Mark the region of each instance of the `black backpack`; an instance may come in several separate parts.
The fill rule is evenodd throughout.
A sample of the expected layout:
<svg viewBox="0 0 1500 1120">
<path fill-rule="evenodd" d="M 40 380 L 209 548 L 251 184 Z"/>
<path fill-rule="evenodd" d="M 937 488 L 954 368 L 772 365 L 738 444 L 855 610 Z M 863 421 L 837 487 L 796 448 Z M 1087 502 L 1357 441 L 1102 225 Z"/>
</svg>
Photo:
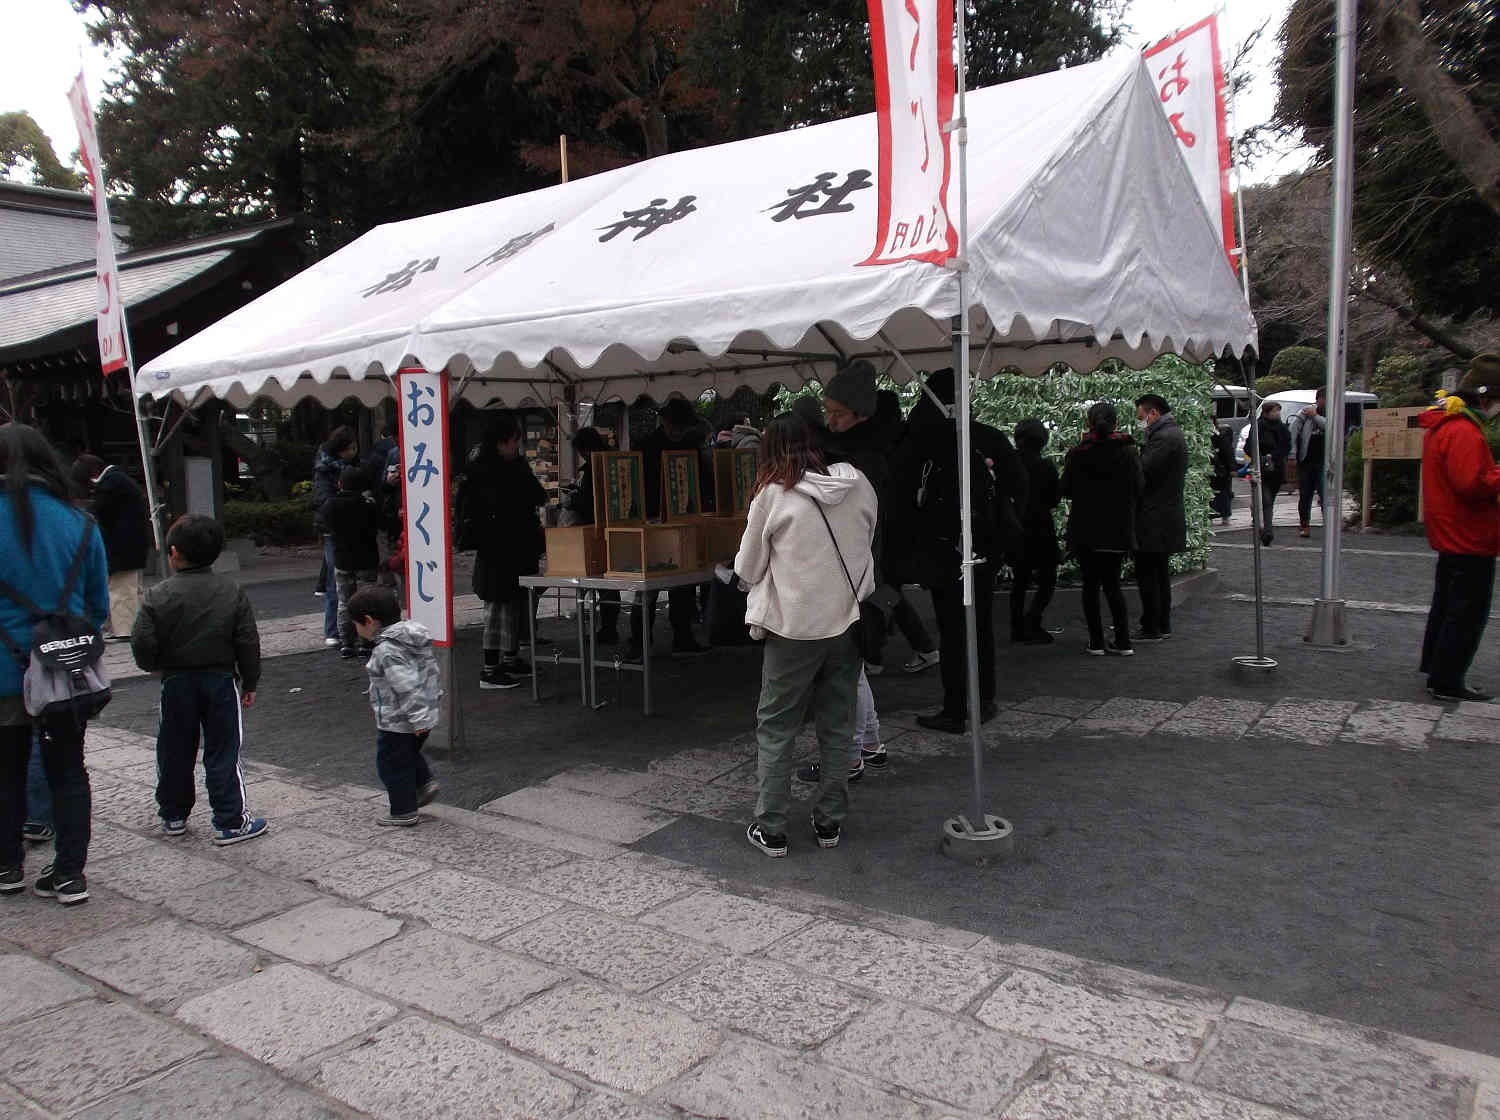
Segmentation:
<svg viewBox="0 0 1500 1120">
<path fill-rule="evenodd" d="M 110 678 L 101 661 L 104 648 L 102 633 L 86 618 L 73 614 L 66 609 L 82 571 L 93 528 L 92 518 L 87 520 L 55 608 L 43 611 L 29 596 L 0 580 L 0 594 L 25 610 L 34 627 L 30 651 L 23 651 L 6 630 L 0 627 L 0 640 L 23 670 L 23 703 L 29 715 L 44 721 L 80 725 L 102 710 L 111 700 Z"/>
<path fill-rule="evenodd" d="M 971 504 L 974 548 L 979 555 L 994 562 L 1021 546 L 1025 534 L 1012 497 L 1000 493 L 993 468 L 979 451 L 971 449 Z M 926 536 L 957 548 L 961 537 L 959 489 L 961 480 L 957 453 L 950 458 L 929 458 L 923 462 L 916 497 L 918 524 Z"/>
</svg>

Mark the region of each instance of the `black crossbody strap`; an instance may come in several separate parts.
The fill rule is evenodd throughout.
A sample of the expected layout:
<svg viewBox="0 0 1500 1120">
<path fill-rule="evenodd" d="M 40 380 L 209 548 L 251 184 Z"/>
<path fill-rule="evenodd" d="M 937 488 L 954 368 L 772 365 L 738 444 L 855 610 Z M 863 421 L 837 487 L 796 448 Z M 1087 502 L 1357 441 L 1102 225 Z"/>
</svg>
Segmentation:
<svg viewBox="0 0 1500 1120">
<path fill-rule="evenodd" d="M 64 611 L 81 574 L 90 541 L 90 531 L 94 523 L 92 518 L 84 513 L 82 534 L 65 579 L 58 603 L 54 610 L 60 612 Z M 38 606 L 36 602 L 23 592 L 0 579 L 0 595 L 10 599 L 30 615 L 34 623 L 49 613 Z"/>
<path fill-rule="evenodd" d="M 851 590 L 851 594 L 854 600 L 857 609 L 861 606 L 855 585 L 843 557 L 830 523 L 820 503 L 814 499 L 810 499 L 820 516 L 823 520 L 834 548 Z"/>
</svg>

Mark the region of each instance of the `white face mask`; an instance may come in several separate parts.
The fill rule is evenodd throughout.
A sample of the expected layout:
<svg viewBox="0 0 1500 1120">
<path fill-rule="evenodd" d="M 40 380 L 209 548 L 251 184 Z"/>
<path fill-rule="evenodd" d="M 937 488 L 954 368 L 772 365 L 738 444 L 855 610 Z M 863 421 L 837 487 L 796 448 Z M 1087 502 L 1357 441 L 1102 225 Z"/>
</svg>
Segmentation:
<svg viewBox="0 0 1500 1120">
<path fill-rule="evenodd" d="M 1482 406 L 1482 414 L 1487 418 L 1493 418 L 1500 414 L 1500 399 L 1496 399 Z"/>
</svg>

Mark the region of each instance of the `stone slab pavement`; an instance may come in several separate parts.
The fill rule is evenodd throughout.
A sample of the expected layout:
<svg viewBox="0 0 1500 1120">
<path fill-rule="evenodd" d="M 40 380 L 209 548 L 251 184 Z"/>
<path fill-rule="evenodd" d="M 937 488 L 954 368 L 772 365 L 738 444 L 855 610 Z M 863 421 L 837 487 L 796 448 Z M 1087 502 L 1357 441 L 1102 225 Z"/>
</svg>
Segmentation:
<svg viewBox="0 0 1500 1120">
<path fill-rule="evenodd" d="M 209 844 L 201 807 L 186 837 L 168 840 L 153 828 L 149 738 L 98 725 L 89 729 L 89 762 L 98 793 L 89 903 L 68 909 L 30 894 L 0 898 L 0 1113 L 7 1116 L 190 1117 L 505 1116 L 638 1120 L 651 1117 L 953 1117 L 1279 1120 L 1494 1120 L 1500 1100 L 1500 1059 L 959 929 L 723 876 L 633 850 L 623 841 L 671 815 L 660 807 L 696 785 L 744 796 L 744 777 L 733 752 L 694 748 L 643 774 L 584 767 L 478 812 L 435 805 L 415 830 L 380 830 L 381 793 L 259 763 L 246 764 L 249 803 L 274 821 L 267 838 L 221 850 Z M 1064 721 L 1089 719 L 1089 711 L 1046 697 L 1034 704 Z M 538 824 L 550 797 L 568 812 L 556 821 Z M 1251 732 L 1266 716 L 1244 709 L 1233 713 Z M 586 809 L 611 825 L 604 839 Z"/>
</svg>

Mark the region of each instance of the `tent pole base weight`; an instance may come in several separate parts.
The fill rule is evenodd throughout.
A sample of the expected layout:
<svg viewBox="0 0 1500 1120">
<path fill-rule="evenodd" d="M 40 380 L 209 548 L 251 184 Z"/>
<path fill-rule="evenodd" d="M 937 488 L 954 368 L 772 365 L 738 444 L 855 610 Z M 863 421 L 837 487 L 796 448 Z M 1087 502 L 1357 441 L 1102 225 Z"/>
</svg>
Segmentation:
<svg viewBox="0 0 1500 1120">
<path fill-rule="evenodd" d="M 1233 656 L 1232 663 L 1241 667 L 1262 670 L 1271 670 L 1279 667 L 1276 659 L 1266 656 L 1252 655 Z"/>
<path fill-rule="evenodd" d="M 1014 832 L 1009 822 L 997 816 L 985 814 L 983 828 L 975 829 L 965 814 L 944 821 L 938 852 L 949 858 L 981 867 L 989 860 L 1010 856 L 1014 850 Z"/>
<path fill-rule="evenodd" d="M 1350 640 L 1344 600 L 1324 599 L 1314 599 L 1314 613 L 1304 640 L 1311 646 L 1326 648 L 1348 647 Z"/>
</svg>

